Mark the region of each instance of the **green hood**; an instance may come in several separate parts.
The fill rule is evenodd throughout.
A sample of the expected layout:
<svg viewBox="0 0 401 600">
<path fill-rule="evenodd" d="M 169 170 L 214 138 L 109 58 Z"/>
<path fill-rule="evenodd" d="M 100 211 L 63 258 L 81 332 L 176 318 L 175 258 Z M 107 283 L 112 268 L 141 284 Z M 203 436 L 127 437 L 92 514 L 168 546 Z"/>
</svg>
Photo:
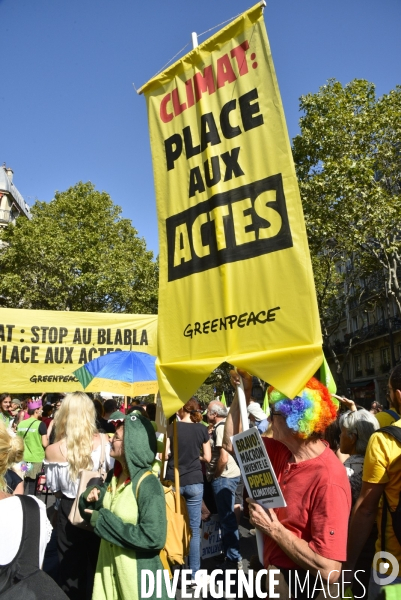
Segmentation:
<svg viewBox="0 0 401 600">
<path fill-rule="evenodd" d="M 152 471 L 152 466 L 157 450 L 157 442 L 155 432 L 151 422 L 146 418 L 137 414 L 125 415 L 124 422 L 124 450 L 128 468 L 133 486 L 134 495 L 136 492 L 136 485 L 140 477 L 147 471 Z"/>
</svg>

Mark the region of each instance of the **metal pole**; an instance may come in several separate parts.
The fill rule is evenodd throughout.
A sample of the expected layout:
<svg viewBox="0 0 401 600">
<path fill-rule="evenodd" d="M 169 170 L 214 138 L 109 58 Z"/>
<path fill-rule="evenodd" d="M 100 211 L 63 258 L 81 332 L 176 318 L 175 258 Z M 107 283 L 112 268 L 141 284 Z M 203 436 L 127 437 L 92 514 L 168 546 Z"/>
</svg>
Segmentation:
<svg viewBox="0 0 401 600">
<path fill-rule="evenodd" d="M 175 419 L 173 423 L 173 440 L 174 462 L 174 472 L 175 494 L 175 512 L 180 515 L 181 511 L 180 490 L 179 462 L 178 445 L 177 419 Z"/>
<path fill-rule="evenodd" d="M 191 36 L 193 49 L 197 47 L 198 47 L 198 39 L 197 34 L 196 32 L 192 32 Z"/>
</svg>

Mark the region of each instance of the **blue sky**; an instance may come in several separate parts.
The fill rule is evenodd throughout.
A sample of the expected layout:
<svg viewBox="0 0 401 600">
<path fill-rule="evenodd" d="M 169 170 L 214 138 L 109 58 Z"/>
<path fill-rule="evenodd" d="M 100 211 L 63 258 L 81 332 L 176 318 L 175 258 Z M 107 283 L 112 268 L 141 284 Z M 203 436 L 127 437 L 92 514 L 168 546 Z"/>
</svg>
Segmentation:
<svg viewBox="0 0 401 600">
<path fill-rule="evenodd" d="M 203 32 L 253 6 L 252 0 L 172 0 L 145 2 L 132 0 L 0 0 L 1 56 L 2 70 L 0 92 L 0 165 L 4 162 L 14 170 L 14 183 L 31 206 L 36 199 L 50 201 L 56 190 L 63 191 L 80 180 L 93 182 L 99 190 L 107 191 L 146 241 L 149 249 L 158 254 L 156 210 L 145 100 L 136 94 L 132 83 L 139 87 L 149 79 L 190 40 L 192 31 Z M 303 94 L 316 91 L 331 77 L 345 84 L 354 78 L 367 79 L 376 84 L 378 96 L 388 92 L 401 82 L 401 0 L 395 0 L 288 0 L 267 1 L 265 20 L 288 125 L 290 138 L 298 134 L 298 98 Z"/>
</svg>

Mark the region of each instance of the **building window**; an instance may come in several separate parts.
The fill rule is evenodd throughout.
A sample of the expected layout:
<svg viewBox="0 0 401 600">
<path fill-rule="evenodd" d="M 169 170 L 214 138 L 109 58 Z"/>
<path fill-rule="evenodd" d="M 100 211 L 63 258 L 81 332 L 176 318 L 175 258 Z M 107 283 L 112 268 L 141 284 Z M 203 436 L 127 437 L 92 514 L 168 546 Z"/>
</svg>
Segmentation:
<svg viewBox="0 0 401 600">
<path fill-rule="evenodd" d="M 386 347 L 381 349 L 381 355 L 382 363 L 381 368 L 383 373 L 389 371 L 391 365 L 390 352 L 390 347 Z"/>
<path fill-rule="evenodd" d="M 374 373 L 374 353 L 372 352 L 367 352 L 365 356 L 366 373 L 369 375 L 373 375 Z"/>
<path fill-rule="evenodd" d="M 352 328 L 353 332 L 356 332 L 358 328 L 358 320 L 357 316 L 353 316 L 355 317 L 352 317 Z"/>
<path fill-rule="evenodd" d="M 361 359 L 361 355 L 355 355 L 354 359 L 355 375 L 357 377 L 363 376 L 362 375 L 362 370 Z"/>
</svg>

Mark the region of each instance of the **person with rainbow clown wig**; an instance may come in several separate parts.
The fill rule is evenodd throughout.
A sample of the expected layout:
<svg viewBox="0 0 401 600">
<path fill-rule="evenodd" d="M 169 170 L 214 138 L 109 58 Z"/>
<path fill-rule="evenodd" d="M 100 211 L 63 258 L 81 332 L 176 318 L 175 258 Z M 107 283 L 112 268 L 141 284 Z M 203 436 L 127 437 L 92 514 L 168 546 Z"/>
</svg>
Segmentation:
<svg viewBox="0 0 401 600">
<path fill-rule="evenodd" d="M 325 430 L 336 418 L 336 407 L 327 388 L 315 378 L 311 378 L 295 398 L 291 399 L 272 387 L 268 390 L 272 438 L 262 438 L 284 496 L 287 506 L 275 509 L 266 509 L 248 498 L 251 523 L 263 533 L 263 562 L 266 569 L 279 569 L 279 584 L 274 589 L 280 593 L 280 598 L 288 598 L 291 584 L 293 595 L 298 598 L 308 598 L 306 589 L 304 594 L 297 588 L 297 596 L 293 593 L 296 575 L 302 586 L 307 576 L 314 586 L 317 577 L 322 584 L 318 583 L 315 598 L 325 598 L 331 587 L 334 598 L 340 579 L 342 564 L 346 559 L 348 524 L 351 507 L 351 491 L 345 469 L 323 438 Z M 241 430 L 240 425 L 238 398 L 236 393 L 225 427 L 223 445 L 228 451 L 232 451 L 231 436 Z M 242 370 L 230 372 L 233 386 L 239 386 L 239 374 L 242 378 L 247 404 L 250 399 L 252 388 L 252 376 Z"/>
</svg>

